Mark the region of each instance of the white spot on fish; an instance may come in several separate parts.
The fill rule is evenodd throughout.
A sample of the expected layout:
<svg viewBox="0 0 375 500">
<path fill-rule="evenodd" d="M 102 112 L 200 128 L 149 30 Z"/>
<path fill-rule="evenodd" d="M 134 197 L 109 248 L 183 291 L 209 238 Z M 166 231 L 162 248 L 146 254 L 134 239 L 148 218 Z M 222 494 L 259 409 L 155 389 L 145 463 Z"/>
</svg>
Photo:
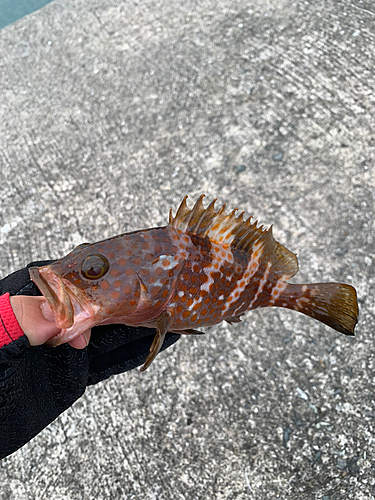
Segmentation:
<svg viewBox="0 0 375 500">
<path fill-rule="evenodd" d="M 160 268 L 167 270 L 172 269 L 178 264 L 180 260 L 180 256 L 178 254 L 176 255 L 161 255 L 156 259 L 152 262 L 155 267 L 162 267 Z M 166 261 L 170 263 L 167 265 L 162 264 Z"/>
<path fill-rule="evenodd" d="M 193 303 L 188 307 L 189 312 L 191 310 L 192 310 L 195 305 L 201 303 L 202 301 L 202 297 L 197 298 L 199 299 L 194 299 Z"/>
<path fill-rule="evenodd" d="M 305 305 L 309 303 L 310 303 L 310 299 L 306 297 L 300 297 L 300 298 L 296 300 L 296 304 L 299 310 L 304 309 Z"/>
<path fill-rule="evenodd" d="M 218 271 L 214 268 L 213 263 L 211 263 L 211 266 L 208 266 L 204 268 L 204 273 L 208 276 L 208 280 L 200 287 L 200 290 L 204 290 L 208 292 L 210 292 L 210 288 L 213 283 L 214 283 L 214 279 L 212 277 L 212 273 Z"/>
</svg>

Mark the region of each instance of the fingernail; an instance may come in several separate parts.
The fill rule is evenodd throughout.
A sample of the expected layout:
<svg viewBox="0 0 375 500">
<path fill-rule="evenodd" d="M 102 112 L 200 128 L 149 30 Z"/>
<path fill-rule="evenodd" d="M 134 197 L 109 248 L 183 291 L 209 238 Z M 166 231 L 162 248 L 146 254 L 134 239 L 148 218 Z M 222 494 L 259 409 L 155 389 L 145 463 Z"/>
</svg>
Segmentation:
<svg viewBox="0 0 375 500">
<path fill-rule="evenodd" d="M 47 301 L 43 301 L 45 302 L 42 302 L 40 307 L 41 307 L 42 312 L 45 319 L 51 322 L 54 322 L 55 320 L 55 316 L 50 306 Z"/>
</svg>

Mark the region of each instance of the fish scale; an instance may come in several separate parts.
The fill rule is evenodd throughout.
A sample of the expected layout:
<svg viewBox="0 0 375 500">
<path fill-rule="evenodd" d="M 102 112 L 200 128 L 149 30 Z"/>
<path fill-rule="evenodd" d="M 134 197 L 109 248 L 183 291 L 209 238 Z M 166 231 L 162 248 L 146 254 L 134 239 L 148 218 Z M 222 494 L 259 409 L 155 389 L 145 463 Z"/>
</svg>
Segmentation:
<svg viewBox="0 0 375 500">
<path fill-rule="evenodd" d="M 149 366 L 159 351 L 168 331 L 185 334 L 202 333 L 197 328 L 214 325 L 225 320 L 230 323 L 238 322 L 246 311 L 261 307 L 274 306 L 290 308 L 312 317 L 345 334 L 352 335 L 357 321 L 358 309 L 355 289 L 349 285 L 334 283 L 300 285 L 286 283 L 299 270 L 296 256 L 273 238 L 272 227 L 266 230 L 251 221 L 243 218 L 244 212 L 236 217 L 236 209 L 227 215 L 224 204 L 217 212 L 214 208 L 215 200 L 206 208 L 202 205 L 203 194 L 190 210 L 187 205 L 185 196 L 174 217 L 170 211 L 169 224 L 165 227 L 148 229 L 120 235 L 97 243 L 80 245 L 65 257 L 48 266 L 30 269 L 30 275 L 48 301 L 55 315 L 55 322 L 62 331 L 48 342 L 52 347 L 69 341 L 95 325 L 115 323 L 156 328 L 156 335 L 142 371 Z"/>
</svg>

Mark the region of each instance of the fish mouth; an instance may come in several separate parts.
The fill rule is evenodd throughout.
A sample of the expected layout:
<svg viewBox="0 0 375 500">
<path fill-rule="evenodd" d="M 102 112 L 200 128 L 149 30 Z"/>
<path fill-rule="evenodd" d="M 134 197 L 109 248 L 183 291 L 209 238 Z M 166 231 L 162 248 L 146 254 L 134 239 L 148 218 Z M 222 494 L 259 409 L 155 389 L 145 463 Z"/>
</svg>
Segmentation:
<svg viewBox="0 0 375 500">
<path fill-rule="evenodd" d="M 70 299 L 68 291 L 61 278 L 49 267 L 45 266 L 46 267 L 33 267 L 29 268 L 29 273 L 31 278 L 47 300 L 55 315 L 55 322 L 57 327 L 63 329 L 70 328 L 74 322 L 74 311 L 72 303 Z"/>
<path fill-rule="evenodd" d="M 55 346 L 68 342 L 96 324 L 94 318 L 99 308 L 93 306 L 83 291 L 68 280 L 60 276 L 48 266 L 42 267 L 33 267 L 29 268 L 29 273 L 32 280 L 37 286 L 49 304 L 55 316 L 55 323 L 58 328 L 61 328 L 61 332 L 47 342 L 48 345 Z"/>
</svg>

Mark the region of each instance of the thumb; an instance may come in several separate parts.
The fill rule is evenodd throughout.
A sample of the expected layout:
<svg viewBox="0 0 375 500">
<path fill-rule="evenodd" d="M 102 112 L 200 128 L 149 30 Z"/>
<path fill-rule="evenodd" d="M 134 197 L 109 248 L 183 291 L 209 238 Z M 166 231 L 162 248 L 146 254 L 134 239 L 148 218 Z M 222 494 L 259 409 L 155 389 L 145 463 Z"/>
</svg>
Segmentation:
<svg viewBox="0 0 375 500">
<path fill-rule="evenodd" d="M 58 334 L 61 330 L 56 325 L 54 319 L 54 315 L 45 298 L 44 297 L 22 296 L 10 296 L 10 302 L 15 315 L 20 326 L 23 331 L 28 338 L 30 345 L 34 346 L 43 344 L 52 337 Z"/>
</svg>

